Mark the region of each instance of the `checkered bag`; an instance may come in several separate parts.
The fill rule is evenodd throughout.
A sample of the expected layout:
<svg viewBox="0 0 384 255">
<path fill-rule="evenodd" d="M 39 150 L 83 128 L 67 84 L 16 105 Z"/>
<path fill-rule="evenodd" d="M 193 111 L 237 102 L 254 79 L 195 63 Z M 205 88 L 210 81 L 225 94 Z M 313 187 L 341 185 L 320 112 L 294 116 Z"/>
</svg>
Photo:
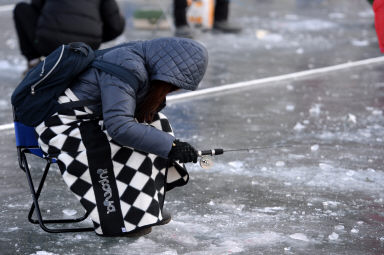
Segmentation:
<svg viewBox="0 0 384 255">
<path fill-rule="evenodd" d="M 175 187 L 184 185 L 188 182 L 189 176 L 185 166 L 174 161 L 171 165 L 168 160 L 154 155 L 119 145 L 108 134 L 103 126 L 103 121 L 87 119 L 92 113 L 86 106 L 69 111 L 56 113 L 35 128 L 38 135 L 41 149 L 50 156 L 57 158 L 59 167 L 64 180 L 71 190 L 78 198 L 85 209 L 89 212 L 95 228 L 95 232 L 99 235 L 116 236 L 144 227 L 155 225 L 162 220 L 162 210 L 166 191 L 170 190 Z M 158 113 L 151 125 L 172 135 L 173 131 L 165 115 Z M 59 98 L 59 103 L 64 103 L 78 100 L 71 90 L 67 89 L 64 95 Z"/>
</svg>

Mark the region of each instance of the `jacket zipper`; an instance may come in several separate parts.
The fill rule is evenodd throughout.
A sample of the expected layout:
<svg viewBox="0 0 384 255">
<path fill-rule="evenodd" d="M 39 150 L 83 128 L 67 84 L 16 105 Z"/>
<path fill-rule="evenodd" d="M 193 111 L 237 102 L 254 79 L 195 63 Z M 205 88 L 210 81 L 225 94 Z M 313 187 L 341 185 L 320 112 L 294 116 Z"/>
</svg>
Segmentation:
<svg viewBox="0 0 384 255">
<path fill-rule="evenodd" d="M 42 82 L 52 73 L 59 63 L 60 62 L 64 52 L 65 45 L 62 45 L 62 49 L 59 57 L 55 64 L 49 72 L 41 79 L 35 83 L 36 84 L 31 85 L 31 94 L 34 95 L 35 95 L 35 90 L 36 86 L 37 86 Z M 45 60 L 44 60 L 42 72 L 40 75 L 43 75 L 44 71 Z"/>
</svg>

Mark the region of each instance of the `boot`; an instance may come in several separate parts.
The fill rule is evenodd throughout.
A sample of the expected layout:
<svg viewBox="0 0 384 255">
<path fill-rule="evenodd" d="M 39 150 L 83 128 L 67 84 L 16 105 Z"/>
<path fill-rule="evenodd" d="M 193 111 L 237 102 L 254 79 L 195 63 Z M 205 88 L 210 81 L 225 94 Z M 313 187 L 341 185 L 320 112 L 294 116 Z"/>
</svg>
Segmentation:
<svg viewBox="0 0 384 255">
<path fill-rule="evenodd" d="M 233 24 L 230 23 L 226 20 L 222 20 L 224 21 L 215 21 L 213 27 L 216 30 L 218 30 L 225 33 L 237 33 L 241 32 L 242 28 Z"/>
</svg>

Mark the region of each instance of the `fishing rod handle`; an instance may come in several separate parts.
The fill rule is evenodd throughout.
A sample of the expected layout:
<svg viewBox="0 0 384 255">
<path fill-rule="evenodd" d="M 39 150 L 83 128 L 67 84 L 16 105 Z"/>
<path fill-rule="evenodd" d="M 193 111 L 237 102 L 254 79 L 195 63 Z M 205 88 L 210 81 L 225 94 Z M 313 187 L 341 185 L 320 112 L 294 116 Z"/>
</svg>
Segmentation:
<svg viewBox="0 0 384 255">
<path fill-rule="evenodd" d="M 224 153 L 224 149 L 213 149 L 209 150 L 206 150 L 198 151 L 198 156 L 209 155 L 220 155 Z"/>
</svg>

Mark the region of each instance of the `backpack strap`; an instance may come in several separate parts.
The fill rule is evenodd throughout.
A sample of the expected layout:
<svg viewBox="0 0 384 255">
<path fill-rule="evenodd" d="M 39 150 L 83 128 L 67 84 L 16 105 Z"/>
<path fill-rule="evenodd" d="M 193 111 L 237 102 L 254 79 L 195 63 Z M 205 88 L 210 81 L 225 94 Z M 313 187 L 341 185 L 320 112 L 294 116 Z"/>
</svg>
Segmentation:
<svg viewBox="0 0 384 255">
<path fill-rule="evenodd" d="M 139 83 L 138 78 L 134 75 L 128 70 L 118 65 L 101 60 L 94 60 L 91 65 L 91 66 L 107 73 L 118 78 L 124 82 L 129 84 L 136 92 L 139 87 Z M 76 108 L 87 106 L 100 104 L 100 101 L 90 100 L 79 100 L 81 101 L 76 101 L 60 104 L 57 107 L 56 111 L 64 112 Z M 100 116 L 93 114 L 88 115 L 88 117 L 95 118 L 100 118 Z"/>
<path fill-rule="evenodd" d="M 124 82 L 129 84 L 135 91 L 137 91 L 139 87 L 139 83 L 138 78 L 134 75 L 128 70 L 127 69 L 115 64 L 107 62 L 102 60 L 97 59 L 92 62 L 91 66 L 96 68 L 109 74 L 118 78 Z"/>
</svg>

